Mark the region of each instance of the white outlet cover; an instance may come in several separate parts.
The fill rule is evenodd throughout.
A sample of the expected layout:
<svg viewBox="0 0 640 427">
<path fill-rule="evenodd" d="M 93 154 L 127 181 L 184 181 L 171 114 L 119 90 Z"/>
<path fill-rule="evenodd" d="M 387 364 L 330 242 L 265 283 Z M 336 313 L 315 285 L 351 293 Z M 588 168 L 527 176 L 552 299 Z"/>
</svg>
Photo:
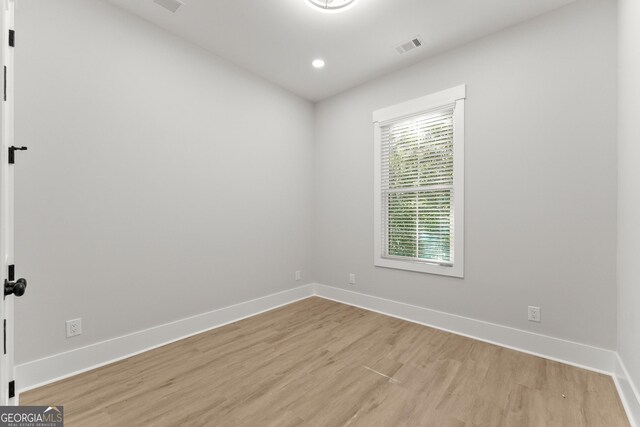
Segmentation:
<svg viewBox="0 0 640 427">
<path fill-rule="evenodd" d="M 533 306 L 529 306 L 528 309 L 528 319 L 529 321 L 540 322 L 541 320 L 541 311 L 540 307 Z"/>
<path fill-rule="evenodd" d="M 356 283 L 356 275 L 354 273 L 350 273 L 349 276 L 349 284 L 353 285 L 354 284 Z"/>
<path fill-rule="evenodd" d="M 82 329 L 81 318 L 76 318 L 78 319 L 74 319 L 66 321 L 66 334 L 67 338 L 79 335 L 82 333 Z"/>
</svg>

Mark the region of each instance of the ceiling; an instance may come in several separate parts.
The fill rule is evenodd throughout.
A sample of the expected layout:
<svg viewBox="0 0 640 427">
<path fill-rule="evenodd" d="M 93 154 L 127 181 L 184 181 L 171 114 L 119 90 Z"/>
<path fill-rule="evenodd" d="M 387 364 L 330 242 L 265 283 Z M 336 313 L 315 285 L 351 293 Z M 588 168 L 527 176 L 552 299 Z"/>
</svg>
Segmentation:
<svg viewBox="0 0 640 427">
<path fill-rule="evenodd" d="M 150 0 L 108 0 L 109 2 L 158 25 L 309 100 L 318 101 L 379 76 L 407 66 L 440 52 L 531 18 L 574 1 L 570 0 L 358 0 L 351 8 L 339 13 L 325 13 L 310 6 L 306 0 L 183 0 L 185 4 L 173 14 Z M 425 45 L 401 55 L 396 52 L 395 46 L 411 39 L 420 35 Z M 315 57 L 326 60 L 326 68 L 314 69 L 310 63 Z"/>
</svg>

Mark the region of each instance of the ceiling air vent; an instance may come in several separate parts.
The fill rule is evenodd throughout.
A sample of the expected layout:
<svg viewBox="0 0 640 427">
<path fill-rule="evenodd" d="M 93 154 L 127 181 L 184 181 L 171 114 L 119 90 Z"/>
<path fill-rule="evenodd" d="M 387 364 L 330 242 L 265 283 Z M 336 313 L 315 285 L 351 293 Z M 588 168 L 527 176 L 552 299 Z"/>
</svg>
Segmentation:
<svg viewBox="0 0 640 427">
<path fill-rule="evenodd" d="M 182 1 L 178 0 L 154 0 L 155 3 L 163 7 L 173 13 L 175 13 L 178 9 L 179 8 L 185 4 Z"/>
<path fill-rule="evenodd" d="M 417 36 L 406 42 L 396 46 L 395 48 L 398 53 L 399 54 L 403 54 L 420 47 L 424 44 L 423 43 L 421 36 Z"/>
</svg>

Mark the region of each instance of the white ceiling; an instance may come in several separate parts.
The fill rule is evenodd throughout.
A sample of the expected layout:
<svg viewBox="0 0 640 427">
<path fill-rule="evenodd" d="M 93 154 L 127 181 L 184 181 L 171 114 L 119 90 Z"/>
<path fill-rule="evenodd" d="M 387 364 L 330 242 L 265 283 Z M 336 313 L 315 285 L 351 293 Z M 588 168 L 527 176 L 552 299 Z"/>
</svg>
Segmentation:
<svg viewBox="0 0 640 427">
<path fill-rule="evenodd" d="M 315 10 L 304 0 L 184 0 L 185 4 L 174 14 L 159 6 L 152 0 L 107 0 L 112 3 L 135 14 L 308 99 L 315 101 L 323 99 L 383 74 L 399 69 L 442 51 L 515 24 L 574 1 L 570 0 L 359 0 L 351 9 L 338 13 L 325 13 Z M 395 46 L 411 39 L 420 34 L 425 45 L 401 56 L 394 50 Z M 326 60 L 326 68 L 319 70 L 311 68 L 311 61 L 316 57 Z"/>
</svg>

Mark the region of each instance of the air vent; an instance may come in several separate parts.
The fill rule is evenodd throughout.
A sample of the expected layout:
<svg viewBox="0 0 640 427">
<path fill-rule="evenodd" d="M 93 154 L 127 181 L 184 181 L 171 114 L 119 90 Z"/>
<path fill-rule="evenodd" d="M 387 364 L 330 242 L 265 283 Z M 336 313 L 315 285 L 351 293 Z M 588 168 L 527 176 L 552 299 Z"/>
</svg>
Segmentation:
<svg viewBox="0 0 640 427">
<path fill-rule="evenodd" d="M 178 0 L 154 0 L 155 3 L 161 6 L 171 12 L 174 13 L 182 6 L 185 4 L 182 1 Z"/>
<path fill-rule="evenodd" d="M 417 36 L 406 42 L 396 46 L 395 48 L 398 53 L 399 54 L 403 54 L 420 47 L 424 44 L 423 43 L 421 36 Z"/>
</svg>

